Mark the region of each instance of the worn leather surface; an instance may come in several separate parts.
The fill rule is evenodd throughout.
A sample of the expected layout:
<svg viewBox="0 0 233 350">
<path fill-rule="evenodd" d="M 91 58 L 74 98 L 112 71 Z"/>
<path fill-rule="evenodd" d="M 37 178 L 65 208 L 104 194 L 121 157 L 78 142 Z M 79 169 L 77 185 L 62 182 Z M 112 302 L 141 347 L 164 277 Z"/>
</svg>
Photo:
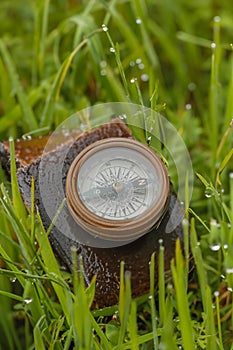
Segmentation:
<svg viewBox="0 0 233 350">
<path fill-rule="evenodd" d="M 133 297 L 139 296 L 148 293 L 150 288 L 149 265 L 152 253 L 155 252 L 156 265 L 155 278 L 155 283 L 157 283 L 157 272 L 159 248 L 162 240 L 165 251 L 165 271 L 169 271 L 170 267 L 170 261 L 174 257 L 176 240 L 179 238 L 183 248 L 183 232 L 181 222 L 171 233 L 166 233 L 165 229 L 171 213 L 175 206 L 177 217 L 183 217 L 183 209 L 171 187 L 171 192 L 168 204 L 168 208 L 158 228 L 155 227 L 149 232 L 132 243 L 122 246 L 114 248 L 95 248 L 82 244 L 76 239 L 69 238 L 55 227 L 52 230 L 49 236 L 51 244 L 61 264 L 65 265 L 67 268 L 72 269 L 72 255 L 71 248 L 76 247 L 78 254 L 82 254 L 85 280 L 88 285 L 94 275 L 97 275 L 95 301 L 99 307 L 109 306 L 118 303 L 120 276 L 120 263 L 123 259 L 125 263 L 125 269 L 131 272 L 131 285 Z M 119 120 L 114 120 L 92 131 L 79 134 L 76 140 L 72 143 L 62 168 L 62 179 L 64 188 L 67 173 L 72 162 L 77 155 L 87 146 L 101 139 L 112 137 L 123 137 L 132 138 L 131 132 L 125 124 Z M 42 158 L 41 154 L 33 158 L 26 166 L 23 157 L 24 152 L 21 152 L 17 160 L 18 170 L 17 174 L 20 190 L 26 205 L 30 207 L 31 195 L 31 180 L 33 175 L 35 182 L 35 202 L 39 210 L 46 231 L 50 225 L 51 221 L 44 207 L 40 192 L 38 174 L 39 168 Z M 57 146 L 50 152 L 43 155 L 43 162 L 58 162 L 63 147 L 67 147 L 66 143 L 65 145 Z M 1 160 L 7 170 L 9 154 L 6 145 L 2 144 L 0 150 Z M 78 225 L 74 221 L 69 213 L 67 206 L 66 209 L 66 216 L 70 215 L 69 220 L 73 230 L 79 230 Z M 52 192 L 56 194 L 56 183 Z M 27 142 L 27 149 L 30 149 L 30 142 Z"/>
</svg>

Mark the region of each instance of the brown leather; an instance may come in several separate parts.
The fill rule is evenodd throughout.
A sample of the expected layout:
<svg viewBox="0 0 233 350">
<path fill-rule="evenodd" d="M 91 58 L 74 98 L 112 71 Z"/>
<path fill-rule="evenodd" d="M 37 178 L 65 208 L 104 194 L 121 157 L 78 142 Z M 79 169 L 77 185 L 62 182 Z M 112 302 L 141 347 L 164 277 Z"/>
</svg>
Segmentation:
<svg viewBox="0 0 233 350">
<path fill-rule="evenodd" d="M 120 282 L 120 263 L 123 259 L 125 263 L 125 269 L 131 272 L 131 284 L 133 298 L 149 292 L 150 288 L 149 265 L 152 253 L 155 252 L 156 263 L 155 280 L 156 285 L 158 281 L 158 259 L 159 249 L 162 239 L 165 250 L 165 271 L 170 271 L 170 261 L 174 257 L 176 240 L 179 238 L 183 248 L 183 232 L 181 223 L 170 233 L 165 233 L 165 228 L 170 216 L 172 210 L 176 205 L 177 216 L 183 216 L 183 209 L 171 187 L 171 192 L 167 210 L 163 218 L 158 227 L 154 227 L 145 235 L 132 243 L 115 248 L 93 248 L 82 244 L 67 237 L 55 227 L 49 235 L 50 242 L 60 262 L 65 265 L 70 269 L 72 269 L 71 247 L 76 246 L 78 253 L 82 255 L 86 283 L 88 284 L 94 275 L 97 275 L 96 286 L 95 303 L 100 307 L 109 306 L 117 303 L 118 299 Z M 26 141 L 20 140 L 16 143 L 16 153 L 18 157 L 18 171 L 17 175 L 20 189 L 26 205 L 30 206 L 31 194 L 31 181 L 32 175 L 35 179 L 35 201 L 38 207 L 45 229 L 47 230 L 51 222 L 43 205 L 40 195 L 38 179 L 38 170 L 41 160 L 43 148 L 48 137 L 44 137 Z M 117 119 L 91 131 L 82 133 L 78 132 L 78 136 L 76 140 L 72 145 L 64 162 L 63 171 L 64 189 L 67 172 L 70 166 L 76 156 L 87 146 L 98 140 L 111 137 L 123 137 L 132 138 L 132 134 L 126 125 L 122 121 Z M 54 149 L 48 153 L 43 155 L 44 161 L 53 162 L 58 161 L 61 148 L 67 146 L 64 142 L 62 146 L 54 145 Z M 0 152 L 3 164 L 7 164 L 7 160 L 9 147 L 7 143 L 2 144 Z"/>
</svg>

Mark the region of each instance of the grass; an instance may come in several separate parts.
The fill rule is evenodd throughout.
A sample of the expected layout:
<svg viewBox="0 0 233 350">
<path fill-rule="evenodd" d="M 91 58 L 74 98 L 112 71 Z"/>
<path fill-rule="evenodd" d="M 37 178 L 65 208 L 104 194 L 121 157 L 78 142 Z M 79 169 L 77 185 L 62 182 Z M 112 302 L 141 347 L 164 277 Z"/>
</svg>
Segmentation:
<svg viewBox="0 0 233 350">
<path fill-rule="evenodd" d="M 164 279 L 163 269 L 164 249 L 160 247 L 159 288 L 154 290 L 153 279 L 154 255 L 151 259 L 151 290 L 149 296 L 143 296 L 135 300 L 131 298 L 130 278 L 122 263 L 119 305 L 99 310 L 90 310 L 95 290 L 95 280 L 86 290 L 82 274 L 75 270 L 70 274 L 58 265 L 38 213 L 24 208 L 18 190 L 15 173 L 13 140 L 11 143 L 11 183 L 1 171 L 0 224 L 0 254 L 1 258 L 0 277 L 0 349 L 188 349 L 233 349 L 233 312 L 232 301 L 233 279 L 233 167 L 232 158 L 233 76 L 232 26 L 232 3 L 226 0 L 185 2 L 181 0 L 157 2 L 136 0 L 126 1 L 85 1 L 77 3 L 73 1 L 1 1 L 0 56 L 0 140 L 31 134 L 36 136 L 55 129 L 60 123 L 76 111 L 97 103 L 110 102 L 130 102 L 142 104 L 162 113 L 176 128 L 188 147 L 192 161 L 195 176 L 192 200 L 185 214 L 190 226 L 190 244 L 196 267 L 188 284 L 188 270 L 184 268 L 180 248 L 177 244 L 176 258 L 171 265 L 173 285 Z M 184 220 L 184 231 L 187 232 L 187 222 Z M 78 258 L 73 251 L 74 262 Z"/>
</svg>

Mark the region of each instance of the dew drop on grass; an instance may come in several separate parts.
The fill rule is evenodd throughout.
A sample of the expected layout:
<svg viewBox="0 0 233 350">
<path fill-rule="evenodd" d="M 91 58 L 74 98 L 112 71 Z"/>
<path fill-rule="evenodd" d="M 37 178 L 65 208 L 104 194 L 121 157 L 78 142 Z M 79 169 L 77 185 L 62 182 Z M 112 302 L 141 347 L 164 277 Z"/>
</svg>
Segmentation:
<svg viewBox="0 0 233 350">
<path fill-rule="evenodd" d="M 103 68 L 100 72 L 101 77 L 102 76 L 106 76 L 107 74 L 106 70 L 104 69 Z"/>
<path fill-rule="evenodd" d="M 227 289 L 229 292 L 233 292 L 233 289 L 231 287 L 227 287 Z"/>
<path fill-rule="evenodd" d="M 149 79 L 149 78 L 148 74 L 142 74 L 141 77 L 140 77 L 143 82 L 147 82 Z"/>
<path fill-rule="evenodd" d="M 192 105 L 189 103 L 188 102 L 185 106 L 186 111 L 187 110 L 191 110 L 192 109 Z"/>
<path fill-rule="evenodd" d="M 137 18 L 136 21 L 137 24 L 141 24 L 142 22 L 143 21 L 139 18 Z"/>
<path fill-rule="evenodd" d="M 115 49 L 113 47 L 109 47 L 111 48 L 109 49 L 111 53 L 115 53 Z"/>
<path fill-rule="evenodd" d="M 215 297 L 218 297 L 220 293 L 218 292 L 220 291 L 215 291 L 214 294 Z"/>
<path fill-rule="evenodd" d="M 131 78 L 130 83 L 133 83 L 131 84 L 135 83 L 136 79 L 137 78 Z"/>
<path fill-rule="evenodd" d="M 104 60 L 103 59 L 100 63 L 100 67 L 103 68 L 105 68 L 107 66 L 107 62 Z"/>
<path fill-rule="evenodd" d="M 10 282 L 14 283 L 18 280 L 17 279 L 16 277 L 12 277 L 11 279 L 10 277 Z"/>
<path fill-rule="evenodd" d="M 123 113 L 124 114 L 122 114 L 118 117 L 122 120 L 126 120 L 127 119 L 127 115 Z"/>
<path fill-rule="evenodd" d="M 160 244 L 158 245 L 162 245 L 163 243 L 163 239 L 159 239 L 158 243 Z"/>
<path fill-rule="evenodd" d="M 138 66 L 139 69 L 142 70 L 146 67 L 145 66 L 143 63 L 140 63 Z"/>
<path fill-rule="evenodd" d="M 214 49 L 216 48 L 216 43 L 212 42 L 214 43 L 211 43 L 211 48 Z"/>
<path fill-rule="evenodd" d="M 210 249 L 213 251 L 219 251 L 220 247 L 221 247 L 220 244 L 214 244 L 210 246 Z"/>
<path fill-rule="evenodd" d="M 207 198 L 211 198 L 212 197 L 212 193 L 211 189 L 207 188 L 206 187 L 205 194 L 206 199 Z"/>
<path fill-rule="evenodd" d="M 107 32 L 108 31 L 108 27 L 104 24 L 102 24 L 102 28 L 104 32 Z"/>
<path fill-rule="evenodd" d="M 25 304 L 27 304 L 27 305 L 31 303 L 33 300 L 32 298 L 28 298 L 24 299 Z"/>
<path fill-rule="evenodd" d="M 229 175 L 230 179 L 233 179 L 233 173 L 232 171 Z"/>
<path fill-rule="evenodd" d="M 196 84 L 194 82 L 190 82 L 188 85 L 188 90 L 192 92 L 193 91 L 196 89 Z"/>
<path fill-rule="evenodd" d="M 132 67 L 136 66 L 135 65 L 135 62 L 134 61 L 130 61 L 129 65 Z"/>
<path fill-rule="evenodd" d="M 152 300 L 153 296 L 151 295 L 149 295 L 148 298 L 150 300 Z"/>
<path fill-rule="evenodd" d="M 24 140 L 31 140 L 32 139 L 31 135 L 23 135 L 22 138 Z"/>
<path fill-rule="evenodd" d="M 147 138 L 147 144 L 150 145 L 152 138 L 153 137 L 149 136 Z"/>
<path fill-rule="evenodd" d="M 214 22 L 218 23 L 218 22 L 222 21 L 221 20 L 220 16 L 215 16 L 214 18 Z"/>
<path fill-rule="evenodd" d="M 224 244 L 224 246 L 223 246 L 226 251 L 228 248 L 228 244 Z"/>
<path fill-rule="evenodd" d="M 136 64 L 138 64 L 138 65 L 142 63 L 142 59 L 141 58 L 137 58 L 136 60 Z"/>
</svg>

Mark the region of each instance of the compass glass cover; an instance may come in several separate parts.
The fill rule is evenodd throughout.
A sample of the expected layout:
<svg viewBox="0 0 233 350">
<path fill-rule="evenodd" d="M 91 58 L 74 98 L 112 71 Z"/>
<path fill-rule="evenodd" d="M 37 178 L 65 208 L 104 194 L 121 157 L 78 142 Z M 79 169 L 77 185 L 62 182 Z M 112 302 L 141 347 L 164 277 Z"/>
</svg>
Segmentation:
<svg viewBox="0 0 233 350">
<path fill-rule="evenodd" d="M 160 194 L 159 188 L 158 177 L 153 165 L 144 155 L 132 149 L 124 147 L 110 147 L 96 152 L 85 161 L 80 168 L 76 184 L 78 193 L 82 201 L 87 208 L 95 214 L 106 219 L 123 220 L 134 218 L 141 214 L 150 207 Z"/>
</svg>

